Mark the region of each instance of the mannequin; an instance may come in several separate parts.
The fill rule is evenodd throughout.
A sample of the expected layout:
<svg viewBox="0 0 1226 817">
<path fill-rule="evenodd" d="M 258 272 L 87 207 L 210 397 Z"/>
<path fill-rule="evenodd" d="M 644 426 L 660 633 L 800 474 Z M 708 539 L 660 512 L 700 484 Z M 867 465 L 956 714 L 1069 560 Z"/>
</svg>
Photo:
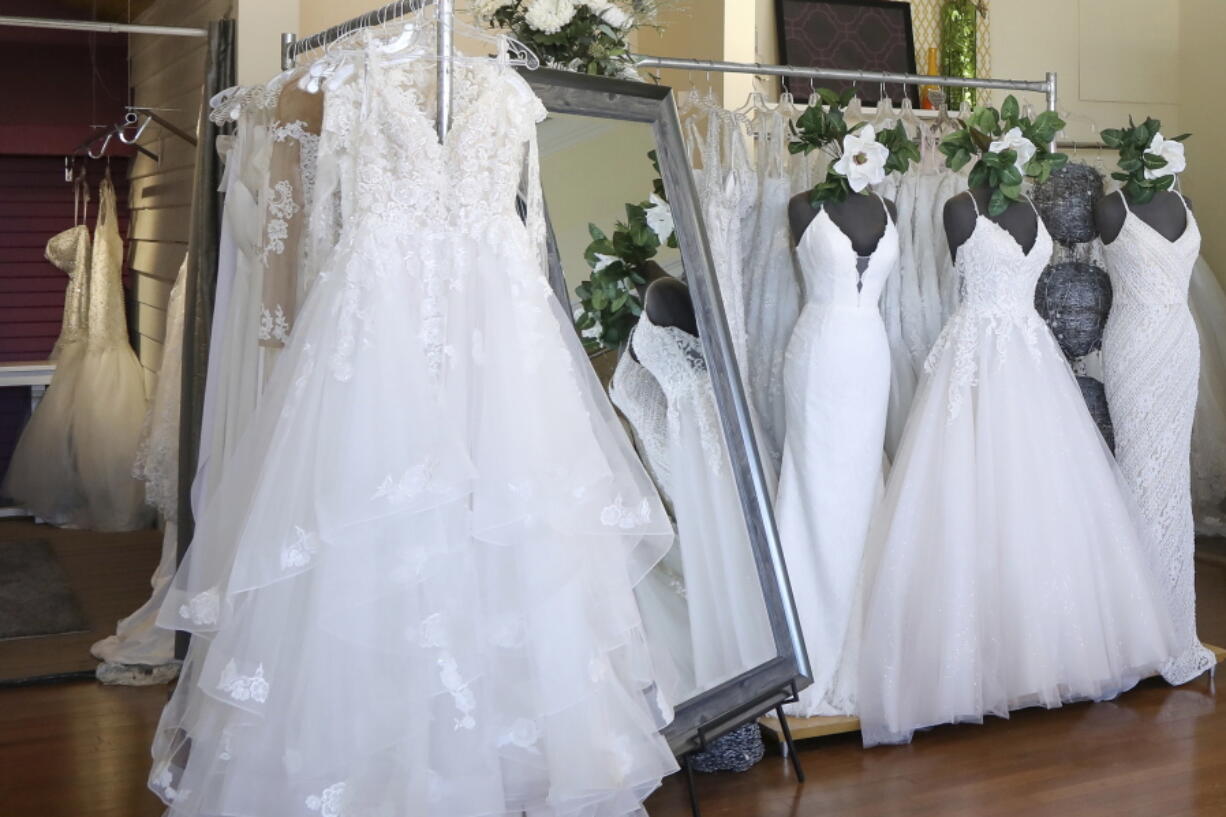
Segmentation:
<svg viewBox="0 0 1226 817">
<path fill-rule="evenodd" d="M 1169 241 L 1175 241 L 1181 236 L 1187 226 L 1187 212 L 1184 206 L 1185 199 L 1179 194 L 1171 191 L 1158 191 L 1150 202 L 1145 204 L 1127 203 L 1127 209 Z M 1118 236 L 1123 227 L 1126 211 L 1122 190 L 1103 197 L 1095 207 L 1094 216 L 1096 225 L 1104 244 L 1111 244 Z M 1187 201 L 1187 209 L 1191 210 L 1191 202 Z"/>
<path fill-rule="evenodd" d="M 953 197 L 945 205 L 943 215 L 946 233 L 952 257 L 956 260 L 958 248 L 969 239 L 974 231 L 979 213 L 984 215 L 1009 233 L 1027 254 L 1033 247 L 1038 235 L 1038 216 L 1036 211 L 1028 202 L 1011 202 L 1008 207 L 999 217 L 993 218 L 987 215 L 992 191 L 986 187 L 978 187 Z M 974 202 L 969 198 L 974 195 Z"/>
<path fill-rule="evenodd" d="M 823 205 L 826 209 L 832 222 L 848 236 L 856 253 L 861 256 L 870 255 L 886 231 L 886 223 L 876 194 L 850 195 L 844 202 L 828 202 Z M 821 206 L 816 207 L 812 204 L 807 191 L 796 195 L 789 201 L 789 221 L 794 243 L 799 243 L 809 225 L 821 210 Z M 897 214 L 894 202 L 883 199 L 891 218 L 896 221 Z"/>
<path fill-rule="evenodd" d="M 694 336 L 698 336 L 697 320 L 692 301 L 686 284 L 668 273 L 655 261 L 647 261 L 644 270 L 647 283 L 638 287 L 645 310 L 652 323 L 662 326 L 679 328 Z"/>
</svg>

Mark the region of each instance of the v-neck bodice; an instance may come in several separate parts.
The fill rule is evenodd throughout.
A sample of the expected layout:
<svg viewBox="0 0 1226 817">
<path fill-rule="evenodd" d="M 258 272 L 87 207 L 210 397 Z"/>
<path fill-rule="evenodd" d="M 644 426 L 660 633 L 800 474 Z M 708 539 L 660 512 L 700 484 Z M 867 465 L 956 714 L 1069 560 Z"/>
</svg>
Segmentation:
<svg viewBox="0 0 1226 817">
<path fill-rule="evenodd" d="M 796 248 L 797 256 L 804 279 L 806 304 L 878 311 L 878 302 L 887 280 L 898 264 L 900 252 L 897 229 L 887 210 L 885 230 L 872 253 L 867 256 L 858 255 L 849 236 L 834 223 L 824 206 L 801 236 Z"/>
<path fill-rule="evenodd" d="M 1053 241 L 1036 209 L 1037 234 L 1029 250 L 1025 250 L 1010 232 L 978 211 L 978 204 L 971 197 L 977 212 L 975 227 L 970 237 L 958 248 L 956 262 L 963 286 L 962 309 L 975 313 L 1028 315 L 1034 311 L 1034 294 L 1037 283 L 1051 256 Z"/>
<path fill-rule="evenodd" d="M 1201 235 L 1197 221 L 1185 202 L 1186 223 L 1182 233 L 1174 240 L 1168 239 L 1130 209 L 1121 193 L 1126 210 L 1124 223 L 1119 236 L 1104 248 L 1112 281 L 1114 303 L 1147 307 L 1186 306 L 1192 269 L 1200 249 Z"/>
</svg>

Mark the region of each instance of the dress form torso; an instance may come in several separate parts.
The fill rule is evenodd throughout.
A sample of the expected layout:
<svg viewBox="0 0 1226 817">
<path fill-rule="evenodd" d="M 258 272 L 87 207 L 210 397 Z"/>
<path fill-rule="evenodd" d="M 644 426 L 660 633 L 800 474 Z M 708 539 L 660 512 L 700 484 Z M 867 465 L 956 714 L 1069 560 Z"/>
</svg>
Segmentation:
<svg viewBox="0 0 1226 817">
<path fill-rule="evenodd" d="M 887 230 L 886 211 L 890 220 L 896 221 L 897 215 L 893 202 L 872 194 L 849 196 L 844 202 L 829 202 L 817 207 L 812 204 L 807 190 L 791 198 L 788 208 L 789 222 L 794 240 L 797 245 L 812 222 L 822 210 L 826 211 L 836 227 L 848 237 L 857 255 L 864 256 L 870 255 Z M 883 201 L 885 212 L 876 204 Z"/>
<path fill-rule="evenodd" d="M 1038 215 L 1031 203 L 1014 202 L 998 217 L 994 218 L 987 215 L 991 193 L 990 188 L 980 187 L 969 190 L 950 199 L 944 207 L 944 222 L 951 255 L 956 261 L 958 250 L 973 234 L 981 214 L 1010 234 L 1024 252 L 1029 252 L 1038 238 Z"/>
<path fill-rule="evenodd" d="M 1122 191 L 1117 191 L 1111 195 L 1104 196 L 1095 207 L 1094 216 L 1095 224 L 1104 244 L 1110 244 L 1116 240 L 1130 214 L 1147 224 L 1168 241 L 1173 242 L 1180 238 L 1188 224 L 1188 213 L 1191 204 L 1179 194 L 1169 191 L 1161 191 L 1149 202 L 1142 204 L 1126 202 Z"/>
</svg>

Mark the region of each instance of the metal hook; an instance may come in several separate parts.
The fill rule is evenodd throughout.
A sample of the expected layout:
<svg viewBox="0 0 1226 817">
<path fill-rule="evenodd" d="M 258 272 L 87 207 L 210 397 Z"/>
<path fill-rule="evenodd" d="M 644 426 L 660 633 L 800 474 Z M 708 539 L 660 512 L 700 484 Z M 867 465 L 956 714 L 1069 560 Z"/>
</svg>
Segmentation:
<svg viewBox="0 0 1226 817">
<path fill-rule="evenodd" d="M 126 136 L 124 129 L 137 124 L 140 119 L 139 115 L 134 112 L 128 112 L 125 116 L 123 124 L 116 127 L 114 131 L 122 143 L 130 145 L 135 143 L 141 136 L 153 118 L 148 115 L 131 138 Z"/>
<path fill-rule="evenodd" d="M 93 159 L 98 159 L 103 158 L 114 134 L 113 130 L 108 132 L 97 154 L 89 147 L 86 148 L 86 152 L 89 157 Z"/>
</svg>

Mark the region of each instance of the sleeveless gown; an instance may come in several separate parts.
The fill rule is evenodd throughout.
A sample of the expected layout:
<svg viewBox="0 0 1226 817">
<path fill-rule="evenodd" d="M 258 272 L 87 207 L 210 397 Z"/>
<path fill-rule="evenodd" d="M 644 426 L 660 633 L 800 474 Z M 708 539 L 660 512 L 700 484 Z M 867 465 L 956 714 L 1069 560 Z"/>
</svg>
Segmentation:
<svg viewBox="0 0 1226 817">
<path fill-rule="evenodd" d="M 1021 707 L 1110 698 L 1161 668 L 1176 651 L 1175 633 L 1123 478 L 1087 410 L 1072 373 L 1048 327 L 1034 309 L 1034 288 L 1054 245 L 1040 219 L 1035 244 L 1027 251 L 1001 226 L 979 214 L 973 233 L 956 254 L 965 294 L 929 356 L 865 557 L 858 701 L 864 744 L 909 742 L 914 730 L 951 722 L 977 722 Z"/>
<path fill-rule="evenodd" d="M 1200 232 L 1194 216 L 1185 205 L 1186 227 L 1176 241 L 1170 241 L 1129 210 L 1125 196 L 1120 196 L 1127 213 L 1119 236 L 1104 248 L 1114 296 L 1103 338 L 1104 386 L 1115 430 L 1116 456 L 1136 499 L 1158 561 L 1163 590 L 1174 621 L 1180 650 L 1162 674 L 1174 684 L 1187 681 L 1216 665 L 1212 654 L 1201 644 L 1196 632 L 1194 569 L 1194 528 L 1191 491 L 1191 435 L 1196 408 L 1200 358 L 1197 330 L 1188 306 L 1189 281 L 1199 252 Z"/>
<path fill-rule="evenodd" d="M 644 312 L 632 336 L 633 348 L 644 368 L 654 376 L 664 393 L 667 407 L 666 450 L 670 478 L 669 495 L 676 516 L 692 647 L 694 680 L 698 690 L 706 690 L 772 658 L 776 652 L 745 521 L 719 419 L 714 394 L 699 338 L 678 328 L 655 325 Z"/>
<path fill-rule="evenodd" d="M 858 257 L 849 237 L 833 222 L 823 207 L 803 233 L 795 250 L 805 279 L 806 301 L 787 349 L 784 376 L 788 420 L 776 511 L 782 548 L 815 682 L 786 711 L 799 716 L 849 714 L 854 711 L 854 689 L 839 681 L 839 665 L 853 620 L 853 602 L 865 540 L 882 483 L 883 451 L 890 386 L 890 348 L 879 304 L 884 285 L 897 268 L 899 255 L 898 232 L 887 210 L 885 231 L 870 257 Z"/>
<path fill-rule="evenodd" d="M 84 502 L 74 458 L 71 429 L 77 383 L 84 351 L 88 296 L 87 281 L 91 251 L 91 237 L 87 225 L 79 224 L 49 239 L 45 253 L 47 260 L 69 276 L 69 284 L 66 290 L 61 332 L 52 354 L 56 367 L 49 386 L 21 433 L 0 491 L 39 518 L 56 525 L 69 525 L 79 521 Z"/>
<path fill-rule="evenodd" d="M 660 501 L 603 394 L 566 313 L 548 285 L 535 127 L 546 111 L 523 79 L 503 62 L 456 62 L 452 128 L 441 142 L 434 133 L 433 62 L 384 65 L 373 42 L 350 82 L 329 91 L 324 122 L 362 158 L 339 182 L 347 211 L 339 241 L 324 260 L 240 445 L 224 468 L 160 614 L 159 625 L 194 633 L 182 675 L 156 732 L 150 785 L 176 815 L 384 814 L 459 817 L 528 813 L 553 817 L 612 817 L 633 813 L 676 763 L 659 731 L 664 719 L 632 589 L 668 548 L 674 535 Z M 516 213 L 514 199 L 527 166 L 527 224 Z"/>
</svg>

